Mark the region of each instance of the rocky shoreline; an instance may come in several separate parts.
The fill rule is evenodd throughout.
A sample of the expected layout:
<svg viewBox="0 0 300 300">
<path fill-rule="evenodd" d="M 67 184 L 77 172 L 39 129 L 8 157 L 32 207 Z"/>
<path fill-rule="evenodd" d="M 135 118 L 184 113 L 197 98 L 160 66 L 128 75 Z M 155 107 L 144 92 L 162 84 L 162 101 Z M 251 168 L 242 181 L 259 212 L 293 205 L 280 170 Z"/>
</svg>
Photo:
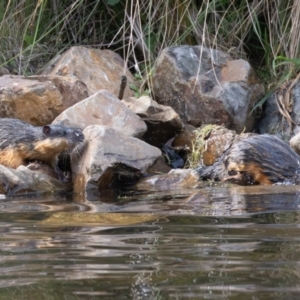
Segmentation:
<svg viewBox="0 0 300 300">
<path fill-rule="evenodd" d="M 49 63 L 42 74 L 28 77 L 7 74 L 0 77 L 0 117 L 18 118 L 34 125 L 42 125 L 59 123 L 82 129 L 88 146 L 78 159 L 72 161 L 72 170 L 73 188 L 76 193 L 84 193 L 90 189 L 105 189 L 113 186 L 138 182 L 136 187 L 145 189 L 164 188 L 197 187 L 199 177 L 194 168 L 200 164 L 211 165 L 229 148 L 235 143 L 254 134 L 253 131 L 259 129 L 260 133 L 274 134 L 283 139 L 289 139 L 298 132 L 298 126 L 293 123 L 291 130 L 289 120 L 281 116 L 273 94 L 266 102 L 266 112 L 270 111 L 270 106 L 276 117 L 278 127 L 271 125 L 270 115 L 259 109 L 253 110 L 258 101 L 265 95 L 264 87 L 257 79 L 249 63 L 243 60 L 235 60 L 223 52 L 198 46 L 178 46 L 164 49 L 158 59 L 153 78 L 153 88 L 151 96 L 134 97 L 134 91 L 130 89 L 130 85 L 139 86 L 132 74 L 124 67 L 124 62 L 120 56 L 110 50 L 99 50 L 80 46 L 73 47 Z M 7 193 L 11 191 L 15 194 L 22 193 L 52 191 L 70 188 L 49 174 L 44 167 L 30 168 L 23 166 L 15 170 L 0 166 L 0 193 Z M 188 169 L 172 171 L 172 157 L 166 154 L 167 149 L 180 156 Z M 291 111 L 291 118 L 297 119 L 298 84 L 296 82 L 290 92 L 296 108 Z M 124 90 L 123 99 L 119 99 L 121 79 L 125 74 L 128 83 Z M 292 145 L 297 150 L 299 138 L 294 138 Z M 146 174 L 153 177 L 143 178 Z"/>
</svg>

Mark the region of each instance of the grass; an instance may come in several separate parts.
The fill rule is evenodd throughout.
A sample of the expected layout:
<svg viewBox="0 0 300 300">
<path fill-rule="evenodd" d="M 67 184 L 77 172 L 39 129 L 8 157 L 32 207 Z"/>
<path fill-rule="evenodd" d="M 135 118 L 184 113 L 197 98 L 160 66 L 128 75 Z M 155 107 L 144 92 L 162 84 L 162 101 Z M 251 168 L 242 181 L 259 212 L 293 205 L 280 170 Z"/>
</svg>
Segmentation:
<svg viewBox="0 0 300 300">
<path fill-rule="evenodd" d="M 300 36 L 299 24 L 300 8 L 298 0 L 242 0 L 238 1 L 230 0 L 152 0 L 148 1 L 136 0 L 75 0 L 71 1 L 49 0 L 7 0 L 0 2 L 0 65 L 8 68 L 11 73 L 25 75 L 38 74 L 49 60 L 73 45 L 84 45 L 102 49 L 108 48 L 119 53 L 125 59 L 126 65 L 134 68 L 142 82 L 144 89 L 151 88 L 151 77 L 158 56 L 165 47 L 183 44 L 195 45 L 200 44 L 227 52 L 233 57 L 247 59 L 253 66 L 259 78 L 270 90 L 297 76 L 300 66 L 299 54 Z"/>
<path fill-rule="evenodd" d="M 201 127 L 193 131 L 194 138 L 192 140 L 192 148 L 190 152 L 187 157 L 186 163 L 185 164 L 185 168 L 195 168 L 201 164 L 202 164 L 202 159 L 204 151 L 205 153 L 206 143 L 206 139 L 209 135 L 212 130 L 221 128 L 221 126 L 212 124 L 208 124 Z"/>
</svg>

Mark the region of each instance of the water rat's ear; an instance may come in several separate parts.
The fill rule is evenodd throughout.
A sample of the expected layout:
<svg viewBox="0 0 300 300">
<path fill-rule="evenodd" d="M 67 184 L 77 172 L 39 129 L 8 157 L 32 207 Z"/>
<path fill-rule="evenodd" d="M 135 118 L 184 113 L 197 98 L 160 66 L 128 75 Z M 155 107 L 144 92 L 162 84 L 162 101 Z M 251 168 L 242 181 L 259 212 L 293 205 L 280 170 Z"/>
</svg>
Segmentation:
<svg viewBox="0 0 300 300">
<path fill-rule="evenodd" d="M 51 130 L 50 126 L 46 125 L 47 126 L 43 126 L 43 132 L 46 136 L 49 135 L 49 134 Z"/>
</svg>

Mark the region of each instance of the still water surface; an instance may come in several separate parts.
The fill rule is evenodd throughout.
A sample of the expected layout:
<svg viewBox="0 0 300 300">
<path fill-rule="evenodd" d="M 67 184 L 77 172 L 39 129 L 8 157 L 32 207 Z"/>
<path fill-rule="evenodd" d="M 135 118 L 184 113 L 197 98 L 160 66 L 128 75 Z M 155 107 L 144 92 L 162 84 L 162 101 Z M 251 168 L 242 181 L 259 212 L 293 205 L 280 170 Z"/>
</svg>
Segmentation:
<svg viewBox="0 0 300 300">
<path fill-rule="evenodd" d="M 169 192 L 119 192 L 111 191 L 87 196 L 89 200 L 83 200 L 83 196 L 66 196 L 20 197 L 0 200 L 0 299 L 180 299 L 300 299 L 300 217 L 299 204 L 300 186 L 250 187 L 246 188 L 227 186 L 207 186 L 198 189 Z"/>
</svg>

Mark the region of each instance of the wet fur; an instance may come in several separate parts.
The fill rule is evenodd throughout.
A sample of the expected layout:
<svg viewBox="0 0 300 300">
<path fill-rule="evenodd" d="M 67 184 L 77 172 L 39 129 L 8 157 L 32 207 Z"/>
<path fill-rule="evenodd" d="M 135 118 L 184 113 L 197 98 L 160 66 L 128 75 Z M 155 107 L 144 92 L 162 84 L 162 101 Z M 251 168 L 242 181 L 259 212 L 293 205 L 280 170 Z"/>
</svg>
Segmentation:
<svg viewBox="0 0 300 300">
<path fill-rule="evenodd" d="M 32 125 L 16 119 L 3 118 L 5 119 L 0 119 L 0 164 L 4 165 L 8 167 L 16 168 L 21 165 L 25 164 L 29 161 L 40 161 L 48 164 L 54 168 L 56 168 L 59 154 L 63 152 L 72 150 L 77 145 L 83 142 L 84 137 L 80 129 L 66 127 L 60 124 L 51 125 L 40 127 Z"/>
<path fill-rule="evenodd" d="M 289 180 L 293 182 L 297 181 L 300 168 L 300 158 L 287 143 L 272 135 L 265 134 L 263 135 L 256 135 L 243 140 L 235 144 L 223 154 L 213 166 L 207 167 L 201 167 L 197 169 L 202 178 L 229 181 L 244 185 L 253 184 L 261 184 L 266 185 Z"/>
</svg>

